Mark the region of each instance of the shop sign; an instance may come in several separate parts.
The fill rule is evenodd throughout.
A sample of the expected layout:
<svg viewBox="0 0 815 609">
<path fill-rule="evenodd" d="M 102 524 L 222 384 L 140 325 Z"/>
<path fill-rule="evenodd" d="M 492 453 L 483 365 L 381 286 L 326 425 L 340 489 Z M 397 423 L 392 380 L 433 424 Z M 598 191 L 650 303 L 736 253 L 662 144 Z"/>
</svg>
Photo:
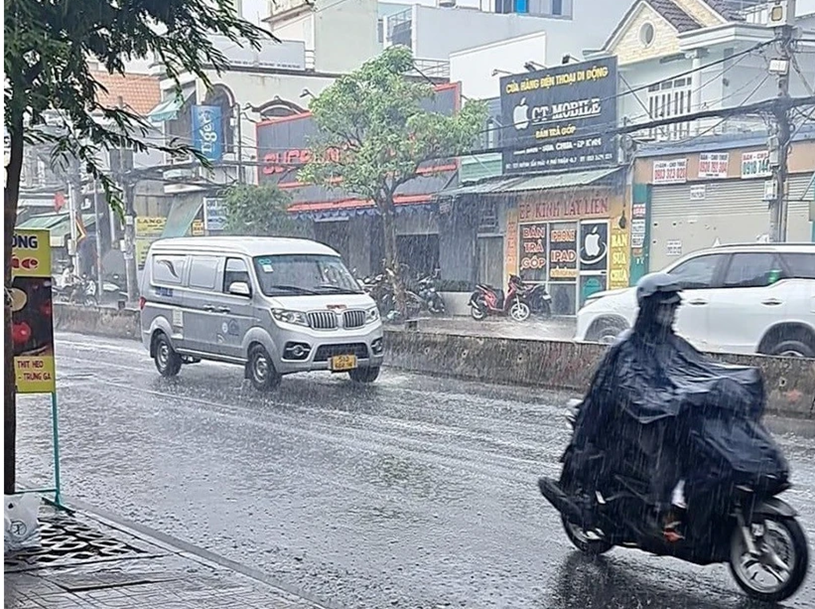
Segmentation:
<svg viewBox="0 0 815 609">
<path fill-rule="evenodd" d="M 223 201 L 221 198 L 206 197 L 203 199 L 204 205 L 204 228 L 207 233 L 220 232 L 224 230 L 226 226 L 226 212 Z"/>
<path fill-rule="evenodd" d="M 729 153 L 725 152 L 717 153 L 700 153 L 699 158 L 698 178 L 726 178 L 728 175 L 729 157 Z"/>
<path fill-rule="evenodd" d="M 223 156 L 223 122 L 220 106 L 213 106 L 193 105 L 192 112 L 193 148 L 199 151 L 208 161 L 219 162 Z"/>
<path fill-rule="evenodd" d="M 12 313 L 12 331 L 11 335 L 17 391 L 21 393 L 55 393 L 54 336 L 53 338 L 51 260 L 50 235 L 48 230 L 22 230 L 14 232 L 12 246 L 12 287 L 8 294 Z"/>
<path fill-rule="evenodd" d="M 674 184 L 685 183 L 687 180 L 687 158 L 683 159 L 661 160 L 653 162 L 653 169 L 652 184 Z"/>
<path fill-rule="evenodd" d="M 579 251 L 580 267 L 581 271 L 606 271 L 609 245 L 608 240 L 608 221 L 601 222 L 585 222 L 581 224 L 580 231 L 580 247 Z"/>
<path fill-rule="evenodd" d="M 563 65 L 539 71 L 507 76 L 500 80 L 500 95 L 502 120 L 503 173 L 507 174 L 613 165 L 617 157 L 616 140 L 613 129 L 617 122 L 617 57 L 603 59 L 575 64 Z"/>
<path fill-rule="evenodd" d="M 610 257 L 609 270 L 609 278 L 608 285 L 609 289 L 616 289 L 629 287 L 630 283 L 630 266 L 631 259 L 630 234 L 623 223 L 617 219 L 612 221 L 611 230 Z"/>
<path fill-rule="evenodd" d="M 549 276 L 551 281 L 566 280 L 572 280 L 576 278 L 578 273 L 577 268 L 578 253 L 577 240 L 577 225 L 573 223 L 551 224 L 550 237 L 550 271 Z"/>
<path fill-rule="evenodd" d="M 536 271 L 546 269 L 546 256 L 547 224 L 526 224 L 520 226 L 521 240 L 520 238 L 521 251 L 520 270 L 525 271 L 529 270 Z"/>
<path fill-rule="evenodd" d="M 609 217 L 610 201 L 611 196 L 604 192 L 596 191 L 575 191 L 559 193 L 546 194 L 546 198 L 537 199 L 532 197 L 525 198 L 519 205 L 519 221 L 526 222 L 549 220 L 595 218 L 605 218 Z"/>
<path fill-rule="evenodd" d="M 769 153 L 766 151 L 746 152 L 742 154 L 741 173 L 741 178 L 746 179 L 762 177 L 770 177 L 772 173 L 769 162 Z"/>
<path fill-rule="evenodd" d="M 696 184 L 690 186 L 690 200 L 695 201 L 706 200 L 706 184 Z"/>
<path fill-rule="evenodd" d="M 505 264 L 505 272 L 507 276 L 518 274 L 518 209 L 508 209 L 506 216 L 506 241 Z"/>
<path fill-rule="evenodd" d="M 678 256 L 682 255 L 683 246 L 682 245 L 682 241 L 677 239 L 673 239 L 666 242 L 666 252 L 668 256 Z"/>
</svg>

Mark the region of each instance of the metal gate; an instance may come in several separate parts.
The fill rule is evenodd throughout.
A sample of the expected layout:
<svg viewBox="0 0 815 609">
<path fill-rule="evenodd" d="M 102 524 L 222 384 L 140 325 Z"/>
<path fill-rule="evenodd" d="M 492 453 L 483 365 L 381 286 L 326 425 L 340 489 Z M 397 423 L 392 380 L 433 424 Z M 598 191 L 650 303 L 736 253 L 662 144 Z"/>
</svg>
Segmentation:
<svg viewBox="0 0 815 609">
<path fill-rule="evenodd" d="M 653 186 L 651 202 L 651 240 L 649 269 L 653 271 L 661 269 L 682 255 L 720 243 L 753 242 L 768 233 L 770 218 L 768 204 L 764 199 L 764 181 L 755 179 L 748 180 L 735 179 Z M 788 241 L 810 242 L 810 227 L 806 192 L 813 174 L 799 174 L 789 178 Z M 700 188 L 703 184 L 704 188 L 703 199 Z M 690 196 L 694 187 L 694 199 Z"/>
</svg>

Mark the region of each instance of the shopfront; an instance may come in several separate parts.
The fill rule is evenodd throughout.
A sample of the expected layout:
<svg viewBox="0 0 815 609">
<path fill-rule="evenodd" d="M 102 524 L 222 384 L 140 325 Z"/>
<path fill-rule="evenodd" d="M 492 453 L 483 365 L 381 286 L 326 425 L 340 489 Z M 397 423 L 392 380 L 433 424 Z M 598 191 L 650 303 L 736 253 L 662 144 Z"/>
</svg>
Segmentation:
<svg viewBox="0 0 815 609">
<path fill-rule="evenodd" d="M 626 210 L 624 190 L 620 183 L 606 186 L 530 192 L 519 195 L 514 206 L 507 210 L 505 268 L 507 275 L 516 274 L 528 282 L 545 284 L 553 300 L 553 313 L 557 315 L 573 315 L 591 294 L 602 290 L 628 287 L 630 258 L 630 211 Z"/>
</svg>

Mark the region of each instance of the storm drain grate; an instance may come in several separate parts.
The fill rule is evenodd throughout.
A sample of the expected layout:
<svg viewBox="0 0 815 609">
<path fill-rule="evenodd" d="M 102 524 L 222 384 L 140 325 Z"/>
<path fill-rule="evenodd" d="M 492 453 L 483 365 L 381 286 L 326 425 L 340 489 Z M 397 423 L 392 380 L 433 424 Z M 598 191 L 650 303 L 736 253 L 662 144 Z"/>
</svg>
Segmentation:
<svg viewBox="0 0 815 609">
<path fill-rule="evenodd" d="M 22 551 L 4 556 L 4 572 L 18 572 L 51 567 L 62 566 L 128 557 L 147 557 L 151 554 L 146 550 L 117 539 L 72 518 L 58 515 L 40 521 L 41 548 Z"/>
</svg>

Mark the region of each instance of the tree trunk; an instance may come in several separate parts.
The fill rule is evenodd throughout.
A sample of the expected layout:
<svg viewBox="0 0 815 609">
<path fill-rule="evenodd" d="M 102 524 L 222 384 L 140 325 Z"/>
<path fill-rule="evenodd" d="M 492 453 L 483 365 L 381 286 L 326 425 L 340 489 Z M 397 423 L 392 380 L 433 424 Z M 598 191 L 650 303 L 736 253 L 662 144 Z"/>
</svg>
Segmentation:
<svg viewBox="0 0 815 609">
<path fill-rule="evenodd" d="M 4 285 L 4 342 L 5 346 L 4 369 L 4 494 L 14 494 L 16 486 L 16 382 L 13 358 L 12 327 L 12 316 L 10 292 L 12 285 L 12 262 L 13 236 L 16 223 L 23 155 L 23 120 L 21 114 L 13 118 L 10 130 L 10 155 L 9 164 L 6 169 L 6 185 L 4 191 L 4 259 L 5 264 Z M 6 111 L 13 112 L 13 104 Z"/>
<path fill-rule="evenodd" d="M 387 195 L 380 205 L 381 211 L 385 253 L 385 260 L 386 272 L 391 271 L 389 275 L 393 289 L 396 311 L 404 318 L 406 314 L 406 296 L 403 279 L 401 275 L 401 266 L 398 254 L 396 234 L 395 209 L 393 198 Z"/>
</svg>

